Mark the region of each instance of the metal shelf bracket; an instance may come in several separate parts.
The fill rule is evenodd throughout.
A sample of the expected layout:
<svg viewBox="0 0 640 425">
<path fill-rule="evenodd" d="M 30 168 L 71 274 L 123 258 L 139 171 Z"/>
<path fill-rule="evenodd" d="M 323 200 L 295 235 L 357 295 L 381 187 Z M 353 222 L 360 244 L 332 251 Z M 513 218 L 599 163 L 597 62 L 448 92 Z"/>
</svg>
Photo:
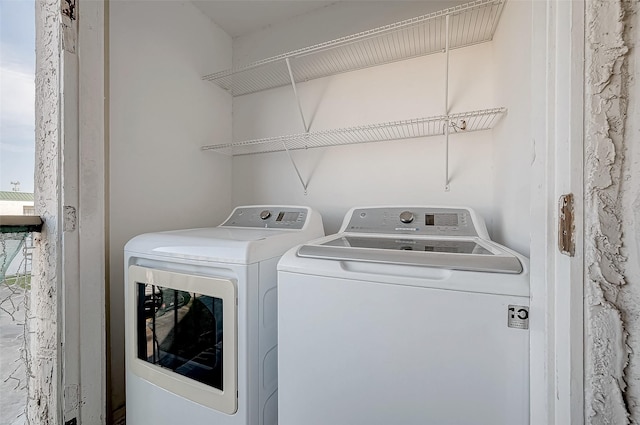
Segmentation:
<svg viewBox="0 0 640 425">
<path fill-rule="evenodd" d="M 285 60 L 287 67 L 293 90 L 302 122 L 305 134 L 309 133 L 310 128 L 311 127 L 307 126 L 300 100 L 297 90 L 296 84 L 291 65 L 289 56 Z M 309 182 L 304 180 L 295 161 L 288 148 L 284 139 L 283 144 L 285 149 L 292 164 L 301 183 L 303 187 L 305 196 L 308 194 L 307 188 Z"/>
<path fill-rule="evenodd" d="M 308 188 L 308 180 L 306 183 L 302 176 L 296 163 L 291 153 L 286 144 L 286 141 L 283 140 L 283 145 L 286 152 L 289 158 L 289 159 L 293 166 L 300 182 L 304 190 L 305 197 L 308 193 L 307 186 Z"/>
<path fill-rule="evenodd" d="M 290 58 L 286 58 L 285 60 L 289 74 L 295 98 L 296 98 L 298 108 L 302 122 L 305 133 L 309 132 L 310 128 L 311 127 L 307 126 L 300 100 L 297 90 L 296 83 L 294 78 L 290 61 Z"/>
<path fill-rule="evenodd" d="M 445 124 L 445 180 L 444 191 L 449 193 L 450 189 L 449 162 L 449 135 L 451 123 L 449 107 L 449 59 L 450 45 L 449 47 L 450 39 L 450 15 L 447 15 L 445 22 L 445 51 L 446 57 L 445 64 L 445 114 L 447 118 Z"/>
</svg>

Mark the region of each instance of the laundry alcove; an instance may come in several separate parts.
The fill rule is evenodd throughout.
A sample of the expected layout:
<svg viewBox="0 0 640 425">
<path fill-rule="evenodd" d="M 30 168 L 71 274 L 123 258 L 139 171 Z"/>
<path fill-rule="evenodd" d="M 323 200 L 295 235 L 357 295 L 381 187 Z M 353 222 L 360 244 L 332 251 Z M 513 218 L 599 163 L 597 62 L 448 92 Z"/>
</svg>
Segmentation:
<svg viewBox="0 0 640 425">
<path fill-rule="evenodd" d="M 529 252 L 531 156 L 531 3 L 505 1 L 492 40 L 449 51 L 449 72 L 444 52 L 296 82 L 297 99 L 291 84 L 237 96 L 201 77 L 303 48 L 457 6 L 465 2 L 289 2 L 288 8 L 280 2 L 122 2 L 110 3 L 110 165 L 110 306 L 111 404 L 114 411 L 124 405 L 122 252 L 125 242 L 137 234 L 151 231 L 218 225 L 235 205 L 270 204 L 310 205 L 322 213 L 327 234 L 337 231 L 345 212 L 354 205 L 468 205 L 485 217 L 492 238 L 528 256 Z M 307 188 L 306 193 L 286 150 L 237 156 L 201 150 L 204 146 L 306 133 L 299 113 L 301 108 L 309 131 L 322 134 L 340 129 L 351 129 L 378 123 L 390 123 L 497 108 L 500 116 L 488 130 L 472 132 L 450 128 L 448 186 L 446 192 L 445 137 L 440 135 L 289 151 Z M 400 132 L 411 131 L 396 125 Z"/>
</svg>

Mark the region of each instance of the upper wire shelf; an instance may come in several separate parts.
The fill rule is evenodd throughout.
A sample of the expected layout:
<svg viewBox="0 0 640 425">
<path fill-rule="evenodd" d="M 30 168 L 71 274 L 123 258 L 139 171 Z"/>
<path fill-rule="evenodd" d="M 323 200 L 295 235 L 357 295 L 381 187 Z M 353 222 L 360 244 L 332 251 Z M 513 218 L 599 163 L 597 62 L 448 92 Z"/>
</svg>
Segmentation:
<svg viewBox="0 0 640 425">
<path fill-rule="evenodd" d="M 478 0 L 472 2 L 326 42 L 286 53 L 242 66 L 207 75 L 203 79 L 213 82 L 237 96 L 291 84 L 291 79 L 286 62 L 288 58 L 292 68 L 292 75 L 297 83 L 336 74 L 439 52 L 445 50 L 446 36 L 446 15 L 450 20 L 450 49 L 463 47 L 492 40 L 505 0 Z"/>
<path fill-rule="evenodd" d="M 451 133 L 463 133 L 490 129 L 506 111 L 506 107 L 489 109 L 432 117 L 422 118 L 352 127 L 250 140 L 218 145 L 203 146 L 202 150 L 212 150 L 232 156 L 331 146 L 405 139 L 441 135 L 445 134 L 445 126 L 449 123 Z"/>
</svg>

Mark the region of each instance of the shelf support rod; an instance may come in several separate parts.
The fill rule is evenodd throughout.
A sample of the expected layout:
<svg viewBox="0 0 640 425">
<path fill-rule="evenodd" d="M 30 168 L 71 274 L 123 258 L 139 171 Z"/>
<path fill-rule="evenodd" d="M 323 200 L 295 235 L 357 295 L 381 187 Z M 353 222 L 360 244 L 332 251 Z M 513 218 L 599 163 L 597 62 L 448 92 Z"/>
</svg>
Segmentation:
<svg viewBox="0 0 640 425">
<path fill-rule="evenodd" d="M 305 197 L 308 193 L 307 189 L 308 185 L 308 182 L 305 182 L 301 174 L 291 153 L 286 144 L 286 141 L 283 140 L 283 145 L 286 152 L 289 158 L 289 159 L 293 166 L 301 184 L 304 190 Z"/>
<path fill-rule="evenodd" d="M 303 125 L 305 133 L 309 134 L 309 128 L 306 123 L 303 111 L 297 89 L 289 57 L 288 56 L 285 60 L 287 67 L 292 86 Z M 293 157 L 286 144 L 286 141 L 283 140 L 283 145 L 286 152 L 295 170 L 301 184 L 304 190 L 304 194 L 307 195 L 308 191 L 307 190 L 308 182 L 305 182 Z"/>
<path fill-rule="evenodd" d="M 451 123 L 449 117 L 449 57 L 450 45 L 449 47 L 450 39 L 450 15 L 446 14 L 446 22 L 445 32 L 446 30 L 445 39 L 445 51 L 446 55 L 445 66 L 445 112 L 446 116 L 445 127 L 445 186 L 444 188 L 445 192 L 450 191 L 449 170 L 449 132 Z"/>
<path fill-rule="evenodd" d="M 296 98 L 297 104 L 300 114 L 305 132 L 305 133 L 309 133 L 309 128 L 306 123 L 304 116 L 303 110 L 301 104 L 292 70 L 290 60 L 291 59 L 287 57 L 285 60 L 288 70 L 294 94 Z"/>
</svg>

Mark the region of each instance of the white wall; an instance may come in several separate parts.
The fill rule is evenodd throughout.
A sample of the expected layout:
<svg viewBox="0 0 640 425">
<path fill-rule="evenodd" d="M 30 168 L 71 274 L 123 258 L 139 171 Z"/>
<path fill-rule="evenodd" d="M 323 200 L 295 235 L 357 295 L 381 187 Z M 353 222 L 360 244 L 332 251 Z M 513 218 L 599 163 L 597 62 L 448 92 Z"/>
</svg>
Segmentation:
<svg viewBox="0 0 640 425">
<path fill-rule="evenodd" d="M 495 69 L 495 93 L 497 105 L 508 107 L 508 115 L 493 129 L 493 138 L 495 171 L 493 186 L 495 195 L 495 226 L 494 238 L 521 253 L 528 256 L 530 252 L 530 233 L 531 229 L 530 208 L 531 191 L 530 186 L 533 152 L 531 130 L 531 36 L 532 32 L 531 11 L 532 1 L 507 1 L 492 44 Z"/>
<path fill-rule="evenodd" d="M 326 232 L 336 232 L 347 209 L 353 205 L 400 204 L 469 205 L 486 217 L 489 232 L 498 240 L 528 255 L 529 163 L 521 173 L 522 156 L 529 160 L 529 97 L 528 58 L 519 61 L 529 47 L 530 25 L 525 3 L 509 6 L 501 20 L 499 35 L 508 52 L 497 55 L 496 41 L 453 51 L 450 64 L 450 108 L 452 113 L 507 105 L 509 111 L 496 130 L 451 136 L 451 192 L 444 192 L 444 137 L 438 137 L 308 150 L 293 153 L 305 178 L 311 177 L 306 197 L 285 152 L 235 157 L 233 168 L 233 204 L 288 203 L 307 204 L 318 209 L 323 215 Z M 429 56 L 340 75 L 300 84 L 298 88 L 305 113 L 315 130 L 437 115 L 444 113 L 444 54 Z M 302 132 L 302 127 L 291 87 L 285 87 L 234 98 L 233 133 L 236 140 Z M 308 37 L 300 28 L 310 28 L 307 32 L 318 33 L 323 30 L 313 25 L 330 7 L 273 28 L 269 28 L 234 40 L 234 64 L 258 59 L 260 51 L 251 51 L 251 46 L 279 45 L 278 51 L 272 48 L 271 55 L 286 50 L 288 41 L 296 49 L 299 37 Z M 521 141 L 508 149 L 518 159 L 511 163 L 495 151 L 514 139 L 512 130 Z M 342 21 L 360 22 L 345 10 L 338 23 L 338 33 Z M 324 24 L 325 39 L 332 39 L 330 25 Z M 511 56 L 518 47 L 524 50 L 514 61 Z M 514 38 L 527 45 L 509 45 Z M 499 131 L 501 139 L 498 144 L 494 133 Z M 518 221 L 524 210 L 524 222 Z M 501 209 L 509 210 L 504 218 Z M 502 189 L 507 183 L 514 188 Z"/>
<path fill-rule="evenodd" d="M 208 73 L 231 66 L 231 39 L 188 2 L 166 1 L 118 1 L 110 3 L 110 144 L 109 219 L 111 387 L 112 408 L 116 409 L 124 405 L 124 320 L 123 297 L 123 247 L 127 240 L 140 233 L 179 228 L 217 225 L 228 215 L 231 205 L 231 159 L 199 151 L 202 145 L 229 140 L 231 136 L 231 99 L 227 93 L 200 78 Z"/>
</svg>

